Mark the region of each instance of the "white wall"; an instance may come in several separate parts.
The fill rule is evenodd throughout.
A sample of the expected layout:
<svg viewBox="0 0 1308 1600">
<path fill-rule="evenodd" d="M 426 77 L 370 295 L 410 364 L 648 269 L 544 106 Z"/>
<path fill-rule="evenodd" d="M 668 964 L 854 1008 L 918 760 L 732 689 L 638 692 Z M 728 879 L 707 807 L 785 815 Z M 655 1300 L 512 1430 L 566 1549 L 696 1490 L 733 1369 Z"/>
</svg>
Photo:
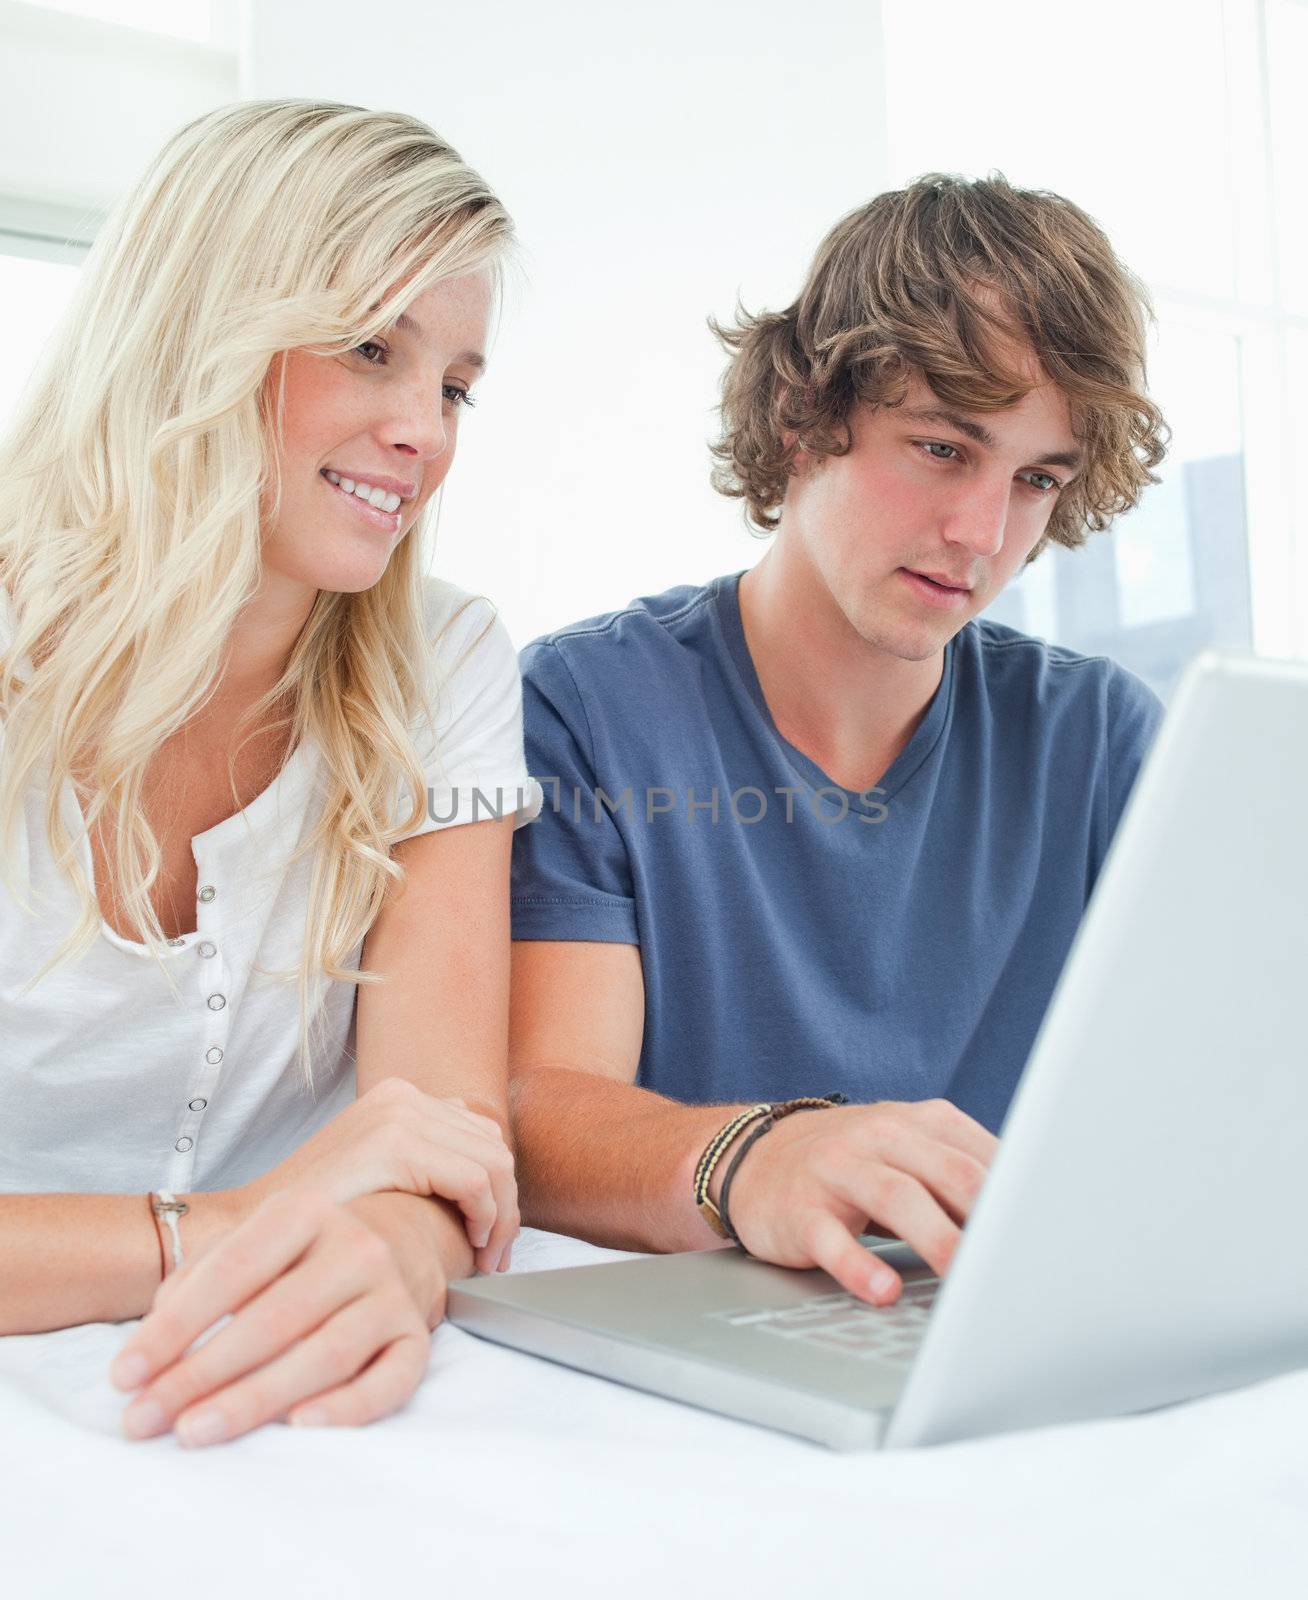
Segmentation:
<svg viewBox="0 0 1308 1600">
<path fill-rule="evenodd" d="M 707 445 L 722 359 L 703 319 L 729 314 L 739 293 L 751 308 L 790 301 L 820 236 L 839 215 L 885 187 L 886 156 L 879 7 L 874 0 L 829 0 L 816 21 L 786 0 L 677 1 L 631 9 L 584 0 L 433 7 L 418 0 L 376 0 L 362 11 L 355 0 L 255 0 L 248 19 L 242 94 L 319 96 L 408 111 L 432 123 L 492 183 L 515 217 L 526 250 L 527 282 L 505 322 L 445 496 L 436 562 L 440 572 L 494 597 L 516 641 L 644 594 L 750 565 L 763 548 L 744 528 L 738 507 L 709 490 Z"/>
</svg>

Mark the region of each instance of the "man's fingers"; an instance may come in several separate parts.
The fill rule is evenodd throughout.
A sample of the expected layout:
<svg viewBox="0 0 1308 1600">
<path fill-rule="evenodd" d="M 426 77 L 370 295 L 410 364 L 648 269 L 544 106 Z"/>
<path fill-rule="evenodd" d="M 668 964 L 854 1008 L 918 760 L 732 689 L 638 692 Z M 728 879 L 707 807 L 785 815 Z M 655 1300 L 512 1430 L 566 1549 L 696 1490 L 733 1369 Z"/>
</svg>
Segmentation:
<svg viewBox="0 0 1308 1600">
<path fill-rule="evenodd" d="M 999 1147 L 999 1140 L 979 1123 L 948 1101 L 938 1099 L 914 1104 L 914 1111 L 927 1131 L 938 1139 L 961 1150 L 988 1169 Z"/>
<path fill-rule="evenodd" d="M 918 1179 L 892 1166 L 879 1165 L 852 1174 L 844 1181 L 833 1181 L 833 1186 L 852 1207 L 866 1216 L 874 1227 L 894 1234 L 910 1246 L 937 1274 L 944 1275 L 961 1237 L 960 1229 Z"/>
<path fill-rule="evenodd" d="M 885 1305 L 896 1299 L 901 1287 L 899 1275 L 883 1261 L 873 1255 L 830 1213 L 817 1213 L 805 1231 L 805 1242 L 815 1265 L 821 1267 L 849 1293 L 872 1304 Z"/>
<path fill-rule="evenodd" d="M 253 1215 L 205 1254 L 175 1287 L 160 1298 L 116 1356 L 110 1368 L 110 1380 L 123 1390 L 141 1387 L 155 1374 L 178 1359 L 219 1317 L 234 1311 L 299 1259 L 319 1230 L 323 1210 L 331 1203 L 319 1196 L 282 1192 L 270 1198 Z"/>
<path fill-rule="evenodd" d="M 912 1123 L 889 1125 L 883 1130 L 879 1142 L 882 1162 L 919 1181 L 940 1203 L 953 1222 L 962 1224 L 970 1214 L 987 1176 L 987 1167 L 958 1146 L 941 1142 Z"/>
</svg>

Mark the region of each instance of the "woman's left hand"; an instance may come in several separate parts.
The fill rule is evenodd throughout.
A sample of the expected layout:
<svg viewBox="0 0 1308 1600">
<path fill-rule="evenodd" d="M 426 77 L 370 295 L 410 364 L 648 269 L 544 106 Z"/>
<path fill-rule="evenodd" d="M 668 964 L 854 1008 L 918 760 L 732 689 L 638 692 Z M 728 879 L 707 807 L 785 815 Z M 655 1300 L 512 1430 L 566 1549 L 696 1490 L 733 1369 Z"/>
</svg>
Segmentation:
<svg viewBox="0 0 1308 1600">
<path fill-rule="evenodd" d="M 406 1282 L 395 1251 L 381 1232 L 343 1205 L 315 1193 L 275 1193 L 220 1242 L 161 1283 L 152 1309 L 116 1356 L 109 1373 L 117 1388 L 141 1390 L 124 1412 L 123 1425 L 129 1436 L 145 1439 L 173 1428 L 182 1444 L 204 1444 L 235 1438 L 280 1417 L 294 1422 L 360 1425 L 396 1411 L 410 1398 L 428 1368 L 430 1326 Z M 229 1321 L 189 1355 L 189 1346 L 225 1315 Z M 444 1291 L 443 1280 L 437 1285 L 437 1321 Z"/>
</svg>

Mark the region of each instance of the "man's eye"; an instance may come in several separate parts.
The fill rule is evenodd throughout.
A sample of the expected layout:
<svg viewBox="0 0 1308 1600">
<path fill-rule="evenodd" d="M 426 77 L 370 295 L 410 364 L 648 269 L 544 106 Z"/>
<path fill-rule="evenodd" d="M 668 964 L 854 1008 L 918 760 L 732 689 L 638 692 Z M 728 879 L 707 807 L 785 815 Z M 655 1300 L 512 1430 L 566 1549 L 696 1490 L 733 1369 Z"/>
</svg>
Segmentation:
<svg viewBox="0 0 1308 1600">
<path fill-rule="evenodd" d="M 1058 490 L 1061 486 L 1058 481 L 1049 474 L 1041 472 L 1033 472 L 1026 475 L 1029 482 L 1042 493 L 1048 493 Z M 1043 480 L 1038 482 L 1034 480 Z"/>
<path fill-rule="evenodd" d="M 943 442 L 935 441 L 925 441 L 921 444 L 927 452 L 932 454 L 933 459 L 948 460 L 956 458 L 958 453 L 957 447 Z M 946 451 L 951 453 L 947 455 L 935 455 L 935 451 Z"/>
</svg>

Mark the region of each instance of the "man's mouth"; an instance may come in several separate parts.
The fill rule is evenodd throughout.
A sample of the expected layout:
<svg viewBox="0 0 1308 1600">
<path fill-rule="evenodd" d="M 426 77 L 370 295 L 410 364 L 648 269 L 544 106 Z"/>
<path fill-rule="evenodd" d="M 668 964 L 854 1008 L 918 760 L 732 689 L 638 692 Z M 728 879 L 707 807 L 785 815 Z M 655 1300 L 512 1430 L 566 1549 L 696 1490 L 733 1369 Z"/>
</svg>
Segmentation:
<svg viewBox="0 0 1308 1600">
<path fill-rule="evenodd" d="M 971 592 L 971 586 L 965 583 L 951 579 L 944 575 L 931 574 L 915 569 L 904 569 L 944 590 L 965 593 Z"/>
</svg>

